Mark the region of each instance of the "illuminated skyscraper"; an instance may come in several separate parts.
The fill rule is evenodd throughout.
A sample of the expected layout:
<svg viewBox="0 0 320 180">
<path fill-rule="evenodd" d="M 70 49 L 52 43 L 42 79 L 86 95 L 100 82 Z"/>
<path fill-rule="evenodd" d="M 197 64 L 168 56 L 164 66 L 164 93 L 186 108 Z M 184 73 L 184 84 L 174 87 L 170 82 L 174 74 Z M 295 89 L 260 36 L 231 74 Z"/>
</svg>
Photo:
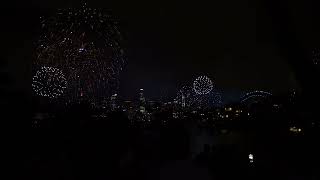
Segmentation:
<svg viewBox="0 0 320 180">
<path fill-rule="evenodd" d="M 139 94 L 139 109 L 141 113 L 145 113 L 146 111 L 146 100 L 144 96 L 144 89 L 140 89 Z"/>
<path fill-rule="evenodd" d="M 181 102 L 182 108 L 185 108 L 186 106 L 186 99 L 185 95 L 182 95 L 181 99 L 182 97 L 181 101 L 182 103 Z"/>
<path fill-rule="evenodd" d="M 110 103 L 111 107 L 111 110 L 114 111 L 115 111 L 115 110 L 117 107 L 117 96 L 119 95 L 115 94 L 111 96 L 111 102 L 110 100 L 111 105 Z"/>
</svg>

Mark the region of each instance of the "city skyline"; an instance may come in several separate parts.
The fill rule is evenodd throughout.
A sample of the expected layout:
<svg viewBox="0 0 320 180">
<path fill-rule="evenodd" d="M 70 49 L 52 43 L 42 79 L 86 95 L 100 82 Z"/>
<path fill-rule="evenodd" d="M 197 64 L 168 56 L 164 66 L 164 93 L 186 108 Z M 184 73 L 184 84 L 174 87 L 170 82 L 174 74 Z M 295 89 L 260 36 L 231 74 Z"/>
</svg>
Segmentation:
<svg viewBox="0 0 320 180">
<path fill-rule="evenodd" d="M 151 0 L 134 1 L 122 0 L 43 0 L 18 1 L 12 0 L 2 3 L 0 12 L 1 24 L 0 90 L 1 118 L 4 128 L 9 130 L 5 142 L 10 142 L 10 166 L 14 172 L 26 171 L 30 179 L 57 179 L 80 180 L 122 179 L 157 180 L 181 179 L 185 180 L 274 179 L 284 179 L 309 180 L 320 179 L 320 147 L 318 142 L 320 137 L 320 115 L 319 111 L 320 89 L 318 85 L 320 74 L 320 31 L 318 6 L 308 1 L 231 0 L 199 2 Z M 25 173 L 11 173 L 11 179 L 25 179 Z M 26 127 L 28 132 L 20 131 Z"/>
</svg>

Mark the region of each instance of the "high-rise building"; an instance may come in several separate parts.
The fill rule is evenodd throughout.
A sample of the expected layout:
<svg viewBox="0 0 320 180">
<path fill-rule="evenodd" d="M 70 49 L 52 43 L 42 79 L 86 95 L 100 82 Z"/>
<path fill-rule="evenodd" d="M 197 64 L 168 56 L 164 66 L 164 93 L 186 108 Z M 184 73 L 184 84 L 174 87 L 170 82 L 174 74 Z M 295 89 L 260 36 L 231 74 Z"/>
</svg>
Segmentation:
<svg viewBox="0 0 320 180">
<path fill-rule="evenodd" d="M 181 102 L 182 108 L 184 108 L 186 107 L 186 99 L 184 93 L 181 98 L 183 98 L 181 100 L 182 104 Z"/>
<path fill-rule="evenodd" d="M 146 100 L 144 96 L 144 89 L 141 88 L 139 92 L 139 109 L 141 113 L 145 113 L 146 111 Z"/>
<path fill-rule="evenodd" d="M 144 89 L 140 89 L 139 93 L 139 97 L 140 103 L 145 104 L 146 102 L 144 95 Z"/>
<path fill-rule="evenodd" d="M 110 106 L 111 104 L 111 110 L 114 111 L 117 109 L 117 96 L 119 95 L 115 94 L 113 96 L 112 94 L 110 101 L 111 99 L 110 104 L 111 102 Z"/>
</svg>

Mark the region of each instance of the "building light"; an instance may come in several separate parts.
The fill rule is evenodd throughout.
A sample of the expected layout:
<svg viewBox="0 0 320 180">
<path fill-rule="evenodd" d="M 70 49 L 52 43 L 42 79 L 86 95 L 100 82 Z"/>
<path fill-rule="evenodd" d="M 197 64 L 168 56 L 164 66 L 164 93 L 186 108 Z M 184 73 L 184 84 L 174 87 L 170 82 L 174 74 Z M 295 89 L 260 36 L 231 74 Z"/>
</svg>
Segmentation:
<svg viewBox="0 0 320 180">
<path fill-rule="evenodd" d="M 81 48 L 79 48 L 78 52 L 81 53 L 85 50 L 82 46 Z"/>
<path fill-rule="evenodd" d="M 289 130 L 294 133 L 301 133 L 302 131 L 302 129 L 300 128 L 294 127 L 290 127 L 290 129 Z"/>
<path fill-rule="evenodd" d="M 253 154 L 249 154 L 249 162 L 252 163 L 254 162 L 254 155 Z"/>
</svg>

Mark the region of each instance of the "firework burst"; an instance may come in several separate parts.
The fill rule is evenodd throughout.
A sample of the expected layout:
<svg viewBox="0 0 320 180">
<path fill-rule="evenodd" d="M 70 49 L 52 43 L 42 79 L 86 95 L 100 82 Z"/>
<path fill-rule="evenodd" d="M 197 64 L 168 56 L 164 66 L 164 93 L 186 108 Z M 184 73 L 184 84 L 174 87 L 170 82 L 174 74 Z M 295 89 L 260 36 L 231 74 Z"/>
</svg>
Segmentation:
<svg viewBox="0 0 320 180">
<path fill-rule="evenodd" d="M 36 94 L 40 96 L 52 98 L 56 98 L 62 95 L 67 87 L 67 82 L 65 77 L 61 70 L 51 67 L 42 67 L 41 69 L 37 71 L 36 75 L 33 77 L 32 86 L 33 89 Z"/>
<path fill-rule="evenodd" d="M 47 66 L 56 67 L 63 71 L 69 84 L 67 91 L 67 98 L 71 101 L 78 100 L 83 98 L 87 100 L 93 101 L 109 95 L 118 89 L 118 76 L 122 69 L 125 62 L 124 50 L 120 46 L 122 40 L 117 21 L 108 14 L 99 9 L 88 8 L 85 3 L 81 8 L 75 9 L 65 9 L 59 10 L 55 16 L 48 18 L 41 18 L 41 29 L 42 33 L 37 44 L 37 57 L 34 63 L 35 67 Z"/>
<path fill-rule="evenodd" d="M 213 89 L 213 83 L 209 77 L 205 76 L 200 76 L 194 81 L 193 85 L 193 89 L 196 94 L 201 95 L 209 94 Z"/>
</svg>

